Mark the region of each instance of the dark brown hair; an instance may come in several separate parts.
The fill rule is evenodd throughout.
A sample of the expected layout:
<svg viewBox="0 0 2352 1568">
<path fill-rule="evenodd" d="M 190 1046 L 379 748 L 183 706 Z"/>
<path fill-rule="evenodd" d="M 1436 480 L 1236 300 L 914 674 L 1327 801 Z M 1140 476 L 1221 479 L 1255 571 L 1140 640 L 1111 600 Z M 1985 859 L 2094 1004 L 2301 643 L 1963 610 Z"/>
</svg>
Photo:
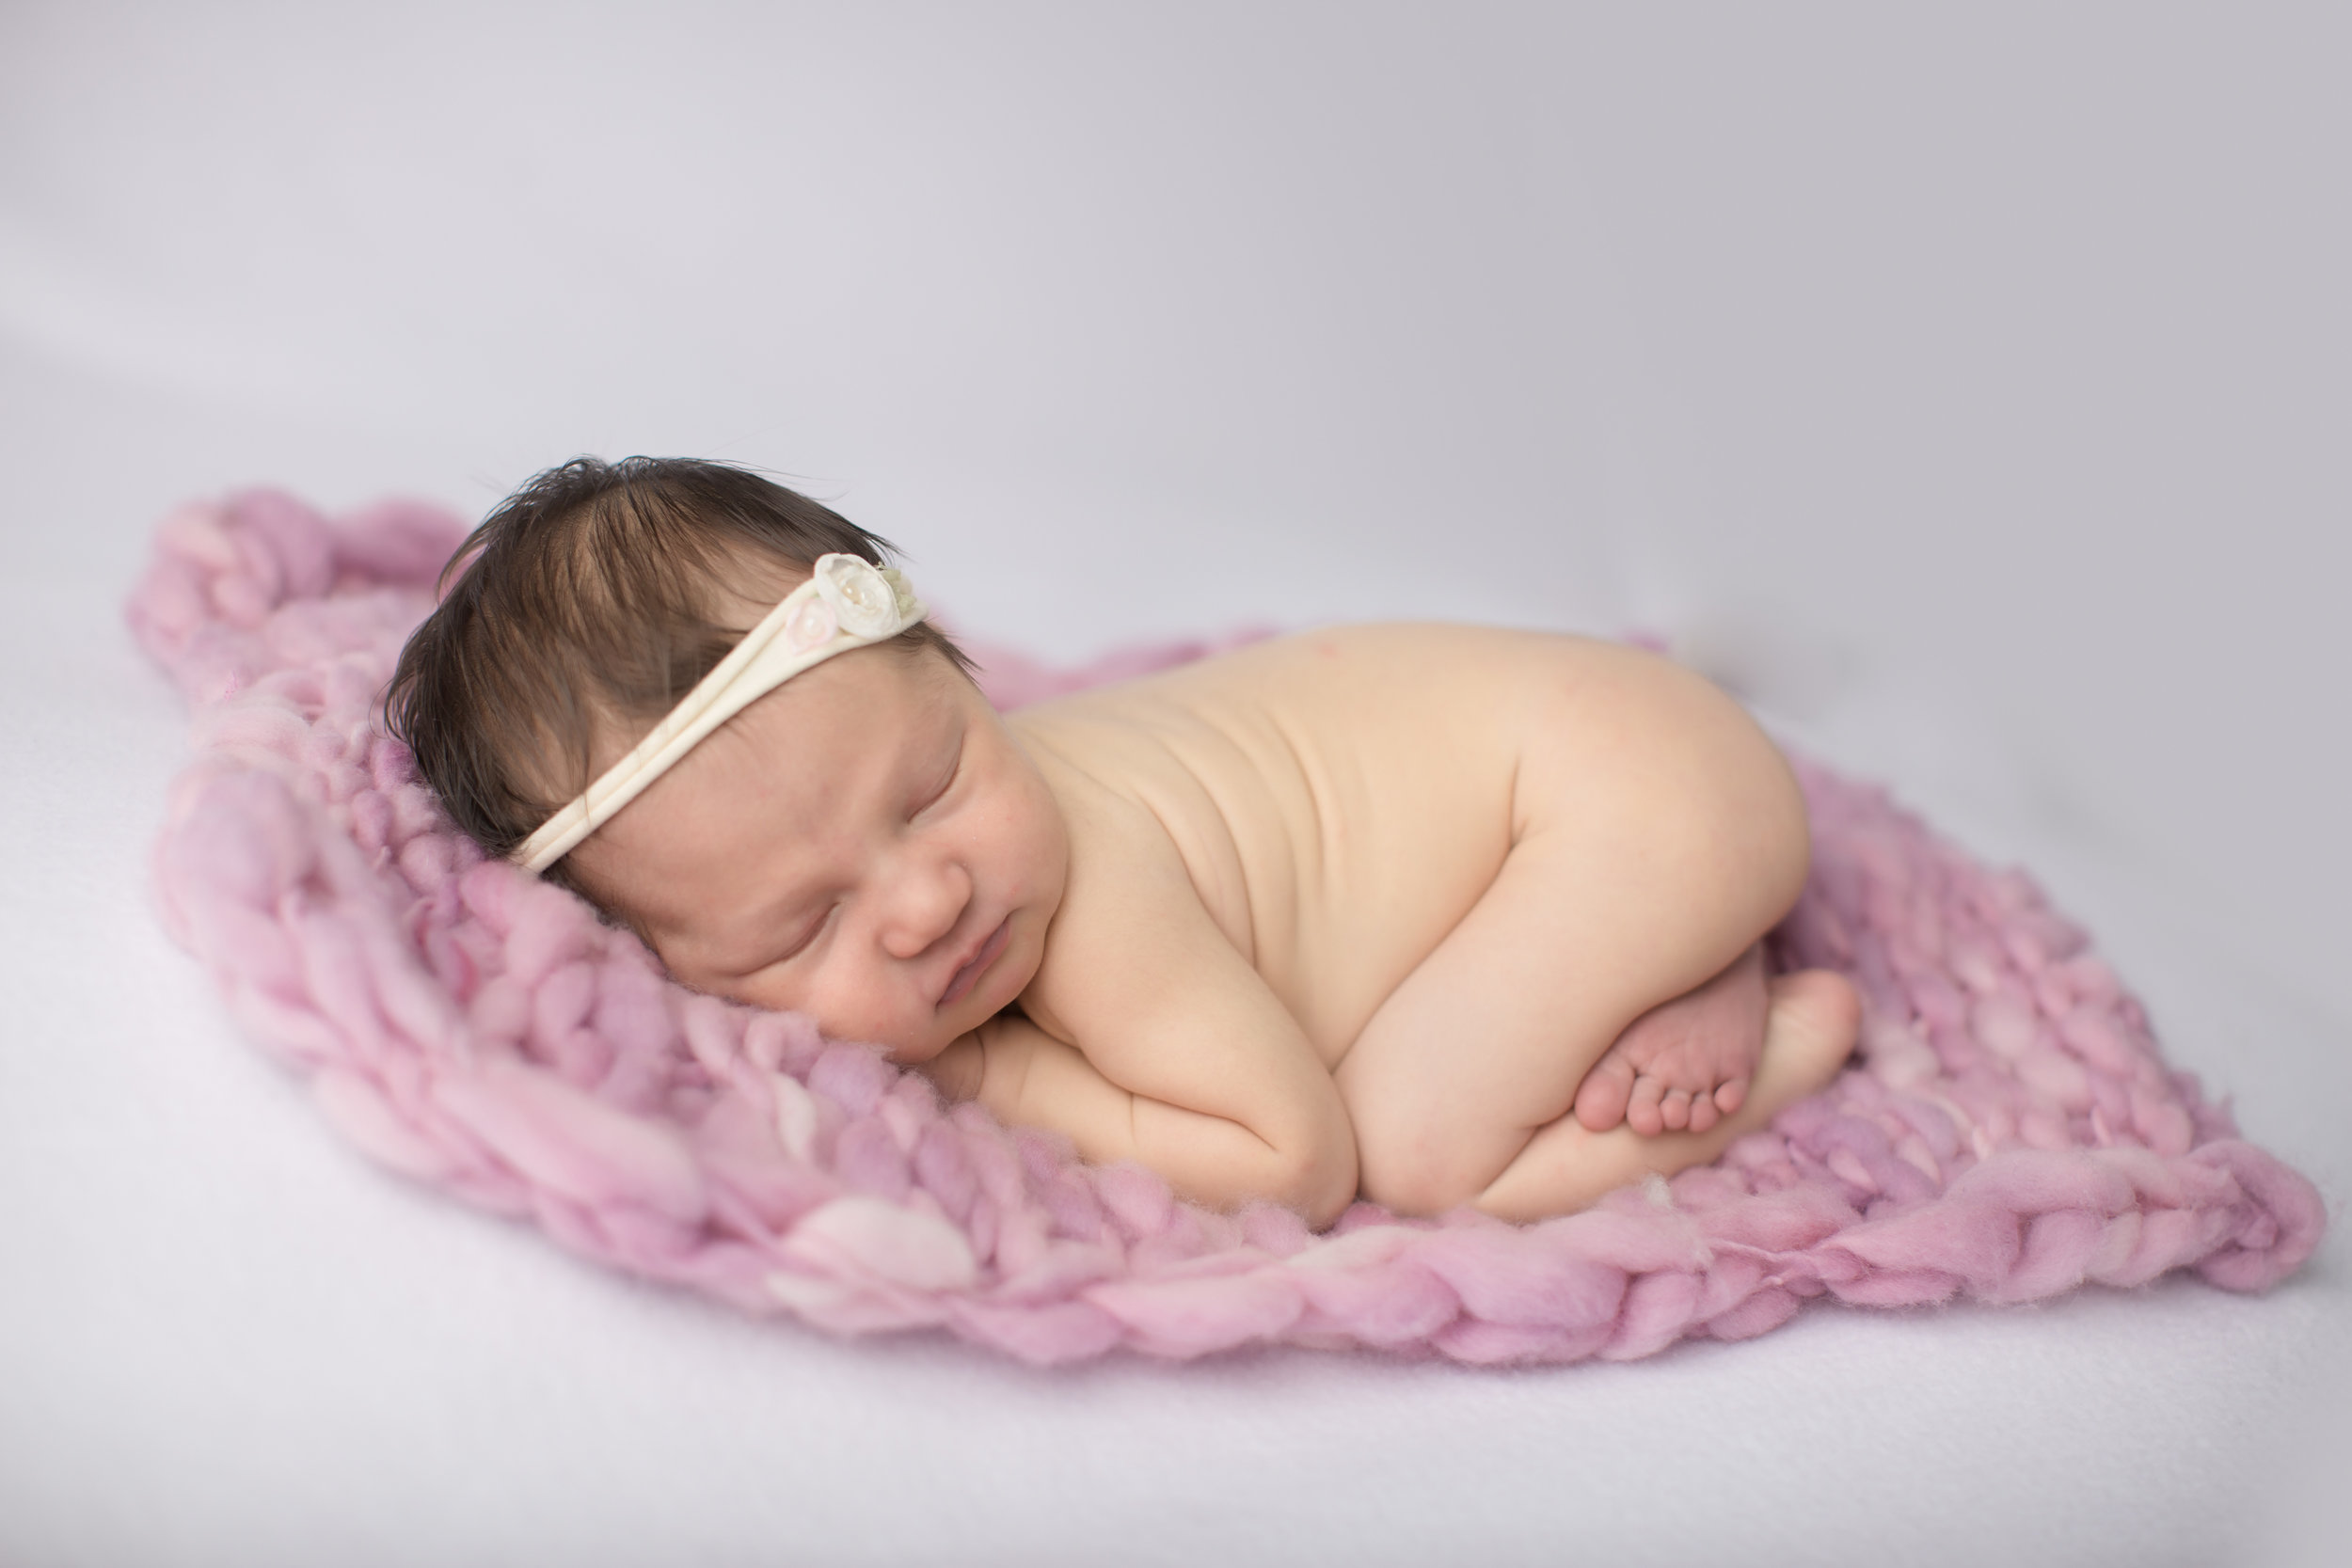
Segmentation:
<svg viewBox="0 0 2352 1568">
<path fill-rule="evenodd" d="M 506 856 L 559 807 L 587 786 L 597 736 L 618 731 L 630 738 L 649 728 L 732 649 L 761 613 L 830 552 L 850 553 L 881 565 L 891 545 L 813 500 L 752 471 L 710 461 L 635 457 L 612 464 L 583 456 L 538 474 L 503 501 L 463 544 L 440 575 L 441 601 L 405 643 L 385 699 L 386 724 L 407 747 L 456 825 L 494 856 Z M 887 643 L 913 655 L 933 649 L 968 675 L 971 663 L 945 634 L 925 621 Z M 559 861 L 548 879 L 580 890 Z"/>
</svg>

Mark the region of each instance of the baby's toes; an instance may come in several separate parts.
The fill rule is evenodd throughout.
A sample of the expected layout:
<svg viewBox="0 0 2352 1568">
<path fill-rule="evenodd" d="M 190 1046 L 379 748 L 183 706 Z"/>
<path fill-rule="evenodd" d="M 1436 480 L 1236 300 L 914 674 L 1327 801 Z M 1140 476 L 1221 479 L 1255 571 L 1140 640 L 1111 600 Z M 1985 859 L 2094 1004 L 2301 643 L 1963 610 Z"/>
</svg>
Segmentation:
<svg viewBox="0 0 2352 1568">
<path fill-rule="evenodd" d="M 1700 1134 L 1709 1130 L 1719 1120 L 1719 1111 L 1715 1096 L 1705 1091 L 1691 1095 L 1688 1112 L 1687 1131 Z"/>
<path fill-rule="evenodd" d="M 1661 1117 L 1666 1129 L 1673 1131 L 1684 1131 L 1690 1124 L 1692 1102 L 1692 1096 L 1689 1090 L 1678 1086 L 1670 1088 L 1661 1097 L 1660 1105 Z"/>
<path fill-rule="evenodd" d="M 1657 1136 L 1666 1129 L 1660 1105 L 1666 1088 L 1661 1081 L 1646 1074 L 1640 1074 L 1634 1081 L 1625 1117 L 1626 1121 L 1637 1133 L 1646 1136 Z"/>
<path fill-rule="evenodd" d="M 1591 1069 L 1580 1085 L 1573 1103 L 1574 1114 L 1581 1126 L 1594 1132 L 1606 1132 L 1625 1122 L 1635 1076 L 1632 1067 L 1618 1052 L 1612 1051 Z"/>
<path fill-rule="evenodd" d="M 1712 1106 L 1725 1117 L 1736 1114 L 1744 1102 L 1749 1085 L 1749 1078 L 1744 1074 L 1728 1079 L 1717 1086 L 1711 1097 Z"/>
</svg>

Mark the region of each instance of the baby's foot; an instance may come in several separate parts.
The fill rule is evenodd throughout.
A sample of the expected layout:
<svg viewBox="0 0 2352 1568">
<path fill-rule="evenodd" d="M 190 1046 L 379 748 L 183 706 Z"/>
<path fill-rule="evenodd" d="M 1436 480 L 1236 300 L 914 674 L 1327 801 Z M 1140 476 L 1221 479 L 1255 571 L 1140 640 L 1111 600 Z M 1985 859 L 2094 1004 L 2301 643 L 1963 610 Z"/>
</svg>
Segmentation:
<svg viewBox="0 0 2352 1568">
<path fill-rule="evenodd" d="M 1644 1136 L 1671 1131 L 1703 1132 L 1743 1104 L 1764 1042 L 1768 993 L 1760 943 L 1700 988 L 1651 1009 L 1630 1024 L 1585 1076 L 1573 1103 L 1578 1121 L 1591 1132 L 1606 1132 L 1623 1122 Z"/>
<path fill-rule="evenodd" d="M 1651 1174 L 1666 1177 L 1718 1157 L 1738 1138 L 1768 1125 L 1792 1104 L 1827 1087 L 1844 1068 L 1855 1043 L 1860 1009 L 1854 988 L 1842 974 L 1817 969 L 1774 977 L 1768 983 L 1764 1043 L 1740 1112 L 1720 1117 L 1708 1131 L 1645 1137 L 1625 1123 L 1597 1133 L 1588 1131 L 1581 1116 L 1549 1124 L 1534 1136 L 1549 1148 L 1547 1158 L 1521 1157 L 1475 1201 L 1483 1211 L 1514 1223 L 1527 1223 L 1586 1208 L 1607 1193 Z"/>
</svg>

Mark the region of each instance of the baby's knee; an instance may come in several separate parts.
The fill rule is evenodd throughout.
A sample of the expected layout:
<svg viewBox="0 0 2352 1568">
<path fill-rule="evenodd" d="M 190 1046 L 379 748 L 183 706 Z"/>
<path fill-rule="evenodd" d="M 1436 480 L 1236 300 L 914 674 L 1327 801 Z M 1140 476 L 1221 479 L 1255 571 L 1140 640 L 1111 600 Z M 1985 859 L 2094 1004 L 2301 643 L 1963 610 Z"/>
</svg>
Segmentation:
<svg viewBox="0 0 2352 1568">
<path fill-rule="evenodd" d="M 1506 1165 L 1518 1148 L 1502 1148 L 1502 1139 L 1455 1134 L 1438 1136 L 1425 1111 L 1421 1117 L 1357 1120 L 1357 1154 L 1360 1196 L 1400 1215 L 1435 1216 L 1475 1201 Z"/>
<path fill-rule="evenodd" d="M 1473 1201 L 1484 1190 L 1485 1184 L 1462 1180 L 1449 1173 L 1423 1168 L 1391 1167 L 1368 1164 L 1362 1169 L 1360 1196 L 1396 1214 L 1406 1216 L 1436 1216 Z"/>
</svg>

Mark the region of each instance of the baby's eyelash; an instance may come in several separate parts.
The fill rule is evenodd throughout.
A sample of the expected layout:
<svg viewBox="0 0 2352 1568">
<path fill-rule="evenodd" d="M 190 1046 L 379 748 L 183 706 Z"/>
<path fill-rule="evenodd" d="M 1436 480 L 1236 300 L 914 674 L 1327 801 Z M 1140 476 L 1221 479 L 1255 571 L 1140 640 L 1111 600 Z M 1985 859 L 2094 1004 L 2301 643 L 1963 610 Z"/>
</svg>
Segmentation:
<svg viewBox="0 0 2352 1568">
<path fill-rule="evenodd" d="M 804 927 L 795 940 L 775 957 L 774 963 L 782 963 L 795 958 L 813 944 L 829 922 L 834 906 L 829 905 L 816 918 Z"/>
<path fill-rule="evenodd" d="M 961 772 L 962 747 L 960 740 L 956 752 L 944 779 L 938 787 L 910 812 L 910 819 L 935 805 L 951 791 Z"/>
</svg>

